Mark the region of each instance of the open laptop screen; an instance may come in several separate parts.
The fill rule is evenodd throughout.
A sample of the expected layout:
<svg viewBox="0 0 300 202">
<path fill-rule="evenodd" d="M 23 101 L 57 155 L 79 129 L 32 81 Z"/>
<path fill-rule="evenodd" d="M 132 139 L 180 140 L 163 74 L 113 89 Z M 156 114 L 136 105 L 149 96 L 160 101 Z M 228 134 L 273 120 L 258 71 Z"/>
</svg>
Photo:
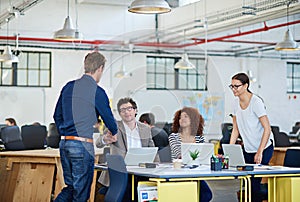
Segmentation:
<svg viewBox="0 0 300 202">
<path fill-rule="evenodd" d="M 139 165 L 139 163 L 153 163 L 158 150 L 158 147 L 144 147 L 140 148 L 129 148 L 126 155 L 124 160 L 126 165 Z"/>
<path fill-rule="evenodd" d="M 242 145 L 236 144 L 222 144 L 222 148 L 223 148 L 224 155 L 228 155 L 229 157 L 229 165 L 230 167 L 243 166 L 245 165 L 245 162 L 243 152 L 241 146 Z"/>
<path fill-rule="evenodd" d="M 191 155 L 190 157 L 190 152 L 195 152 L 196 150 L 199 151 L 199 156 L 196 160 L 198 165 L 210 165 L 210 159 L 214 153 L 214 144 L 210 143 L 182 143 L 181 146 L 181 150 L 182 160 L 183 164 L 190 164 L 192 160 Z"/>
</svg>

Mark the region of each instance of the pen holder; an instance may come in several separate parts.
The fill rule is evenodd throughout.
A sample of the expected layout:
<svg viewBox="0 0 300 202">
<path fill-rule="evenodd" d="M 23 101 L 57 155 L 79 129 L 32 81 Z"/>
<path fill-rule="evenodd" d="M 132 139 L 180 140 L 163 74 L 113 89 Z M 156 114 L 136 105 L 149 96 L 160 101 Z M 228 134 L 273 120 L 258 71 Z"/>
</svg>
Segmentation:
<svg viewBox="0 0 300 202">
<path fill-rule="evenodd" d="M 216 171 L 221 171 L 222 169 L 222 162 L 211 162 L 211 170 Z"/>
<path fill-rule="evenodd" d="M 211 159 L 211 170 L 216 171 L 221 171 L 222 169 L 222 165 L 223 167 L 222 163 L 222 159 L 220 158 L 218 158 L 214 156 L 212 156 Z"/>
</svg>

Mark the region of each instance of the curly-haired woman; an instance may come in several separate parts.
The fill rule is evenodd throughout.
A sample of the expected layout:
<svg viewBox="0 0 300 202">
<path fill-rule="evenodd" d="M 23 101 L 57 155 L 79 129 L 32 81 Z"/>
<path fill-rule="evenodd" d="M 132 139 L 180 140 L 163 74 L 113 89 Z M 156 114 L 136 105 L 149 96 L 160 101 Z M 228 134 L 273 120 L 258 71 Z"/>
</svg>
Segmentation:
<svg viewBox="0 0 300 202">
<path fill-rule="evenodd" d="M 204 143 L 203 129 L 204 125 L 204 120 L 200 113 L 199 113 L 198 109 L 190 107 L 185 107 L 179 110 L 175 114 L 173 119 L 172 130 L 172 134 L 169 135 L 169 140 L 171 151 L 172 159 L 181 159 L 181 143 Z M 209 202 L 212 198 L 212 193 L 209 187 L 206 182 L 202 180 L 200 183 L 200 202 Z"/>
</svg>

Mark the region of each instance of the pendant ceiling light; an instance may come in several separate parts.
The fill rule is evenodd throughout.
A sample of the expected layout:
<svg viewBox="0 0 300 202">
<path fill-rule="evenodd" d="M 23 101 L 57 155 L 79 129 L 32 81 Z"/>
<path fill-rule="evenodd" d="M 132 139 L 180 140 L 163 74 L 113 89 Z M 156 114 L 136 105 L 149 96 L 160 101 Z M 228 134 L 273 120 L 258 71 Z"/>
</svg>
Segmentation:
<svg viewBox="0 0 300 202">
<path fill-rule="evenodd" d="M 120 67 L 120 71 L 116 72 L 114 76 L 116 78 L 123 78 L 126 77 L 124 78 L 129 77 L 129 75 L 127 71 L 126 72 L 125 67 L 122 63 L 121 69 Z"/>
<path fill-rule="evenodd" d="M 125 68 L 124 61 L 124 48 L 122 45 L 122 60 L 120 70 L 114 74 L 114 77 L 117 78 L 127 78 L 131 76 L 126 70 Z M 130 58 L 132 57 L 133 45 L 134 44 L 131 44 L 129 45 L 130 49 Z"/>
<path fill-rule="evenodd" d="M 192 69 L 196 67 L 189 61 L 188 55 L 185 51 L 184 53 L 179 61 L 175 64 L 174 68 L 177 69 Z M 184 30 L 184 41 L 186 41 L 186 36 L 185 34 L 186 30 Z"/>
<path fill-rule="evenodd" d="M 298 50 L 300 49 L 299 46 L 296 41 L 294 41 L 291 33 L 290 32 L 288 25 L 287 26 L 287 31 L 285 32 L 284 39 L 283 41 L 276 44 L 275 49 L 275 50 L 280 51 L 293 51 Z M 289 4 L 292 2 L 288 2 L 287 5 L 287 25 L 289 21 Z"/>
<path fill-rule="evenodd" d="M 128 11 L 133 13 L 148 14 L 157 14 L 166 13 L 171 11 L 171 9 L 168 3 L 164 0 L 134 0 L 131 4 L 128 10 Z"/>
<path fill-rule="evenodd" d="M 189 60 L 187 53 L 184 53 L 182 57 L 175 65 L 175 69 L 191 69 L 195 68 L 195 67 Z"/>
<path fill-rule="evenodd" d="M 77 0 L 75 0 L 76 16 L 76 27 L 74 30 L 72 23 L 72 21 L 69 15 L 69 8 L 70 10 L 69 0 L 68 1 L 68 15 L 65 20 L 63 28 L 59 30 L 54 33 L 54 39 L 61 40 L 81 40 L 82 38 L 82 34 L 79 32 L 77 22 L 78 18 L 77 9 Z"/>
<path fill-rule="evenodd" d="M 0 55 L 0 61 L 3 62 L 11 63 L 14 62 L 19 62 L 18 57 L 12 53 L 11 48 L 8 44 L 9 26 L 9 21 L 7 18 L 7 44 L 2 55 Z"/>
<path fill-rule="evenodd" d="M 7 63 L 14 62 L 19 62 L 18 57 L 13 54 L 11 50 L 11 47 L 8 45 L 7 45 L 4 50 L 4 51 L 2 55 L 0 55 L 0 61 L 3 62 L 9 62 Z"/>
</svg>

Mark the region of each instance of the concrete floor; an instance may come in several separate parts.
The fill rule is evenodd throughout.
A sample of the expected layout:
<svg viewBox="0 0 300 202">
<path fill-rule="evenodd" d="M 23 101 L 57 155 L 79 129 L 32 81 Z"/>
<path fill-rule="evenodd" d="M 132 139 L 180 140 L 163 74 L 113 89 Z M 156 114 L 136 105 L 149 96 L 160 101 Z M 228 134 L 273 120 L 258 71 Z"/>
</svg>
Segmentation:
<svg viewBox="0 0 300 202">
<path fill-rule="evenodd" d="M 240 180 L 219 180 L 213 181 L 215 180 L 209 180 L 211 181 L 207 181 L 213 193 L 213 198 L 211 202 L 238 202 L 237 193 L 239 191 L 240 187 Z"/>
</svg>

